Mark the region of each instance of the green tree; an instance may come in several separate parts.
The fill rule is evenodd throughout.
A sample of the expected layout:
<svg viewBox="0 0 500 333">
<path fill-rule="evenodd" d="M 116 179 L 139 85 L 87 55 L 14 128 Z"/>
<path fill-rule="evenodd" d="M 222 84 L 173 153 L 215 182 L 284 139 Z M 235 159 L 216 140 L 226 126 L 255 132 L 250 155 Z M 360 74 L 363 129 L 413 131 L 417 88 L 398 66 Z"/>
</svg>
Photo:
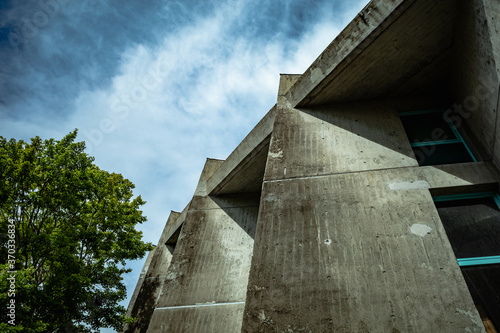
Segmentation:
<svg viewBox="0 0 500 333">
<path fill-rule="evenodd" d="M 84 151 L 85 142 L 75 142 L 77 134 L 77 129 L 60 140 L 42 140 L 38 137 L 32 138 L 30 142 L 0 139 L 0 233 L 2 237 L 0 251 L 0 300 L 3 316 L 0 325 L 0 332 L 97 332 L 100 327 L 111 327 L 119 331 L 124 323 L 131 320 L 125 316 L 126 309 L 118 304 L 127 297 L 121 275 L 131 270 L 125 267 L 125 261 L 141 258 L 152 248 L 151 244 L 142 242 L 142 233 L 134 228 L 137 224 L 146 221 L 139 207 L 146 203 L 139 197 L 133 198 L 133 184 L 121 175 L 100 170 Z M 15 299 L 15 326 L 9 325 L 5 305 Z M 15 275 L 15 297 L 9 297 L 10 275 Z M 9 243 L 9 228 L 14 229 L 15 239 Z M 9 259 L 16 258 L 14 267 Z"/>
</svg>

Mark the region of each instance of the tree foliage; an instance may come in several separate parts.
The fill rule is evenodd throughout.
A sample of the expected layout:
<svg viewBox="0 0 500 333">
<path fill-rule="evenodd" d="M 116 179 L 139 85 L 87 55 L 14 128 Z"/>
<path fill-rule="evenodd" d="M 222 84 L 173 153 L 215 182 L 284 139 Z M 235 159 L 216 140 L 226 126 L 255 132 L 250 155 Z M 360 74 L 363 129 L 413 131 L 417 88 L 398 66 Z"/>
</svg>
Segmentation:
<svg viewBox="0 0 500 333">
<path fill-rule="evenodd" d="M 97 332 L 99 327 L 112 327 L 119 331 L 126 320 L 125 308 L 117 304 L 126 297 L 122 274 L 131 271 L 125 267 L 125 261 L 141 258 L 151 248 L 151 244 L 142 242 L 142 233 L 134 228 L 137 224 L 146 221 L 139 207 L 146 203 L 139 197 L 133 198 L 133 184 L 119 174 L 103 171 L 93 164 L 93 159 L 84 152 L 85 142 L 74 142 L 77 135 L 76 129 L 61 140 L 33 138 L 28 142 L 0 137 L 0 232 L 2 236 L 0 252 L 0 301 L 4 313 L 10 299 L 15 299 L 15 327 L 2 320 L 0 326 L 1 332 Z M 9 283 L 7 278 L 13 274 L 8 262 L 9 248 L 15 259 L 15 297 L 8 297 Z M 15 253 L 7 246 L 9 222 L 15 225 Z"/>
</svg>

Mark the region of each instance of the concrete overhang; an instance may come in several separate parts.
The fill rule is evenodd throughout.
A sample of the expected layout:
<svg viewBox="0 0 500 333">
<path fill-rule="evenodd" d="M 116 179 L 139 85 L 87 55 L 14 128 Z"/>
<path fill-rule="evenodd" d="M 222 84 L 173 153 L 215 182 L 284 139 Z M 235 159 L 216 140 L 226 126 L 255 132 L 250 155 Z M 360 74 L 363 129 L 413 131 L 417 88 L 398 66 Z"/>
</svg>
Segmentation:
<svg viewBox="0 0 500 333">
<path fill-rule="evenodd" d="M 291 107 L 302 107 L 401 96 L 434 94 L 436 89 L 442 94 L 442 87 L 447 87 L 451 68 L 454 28 L 457 11 L 457 0 L 378 0 L 371 1 L 325 50 L 286 93 L 285 97 Z"/>
<path fill-rule="evenodd" d="M 185 221 L 187 213 L 189 209 L 190 203 L 180 212 L 176 212 L 172 211 L 166 223 L 163 231 L 157 244 L 166 244 L 168 240 L 172 237 Z"/>
<path fill-rule="evenodd" d="M 269 147 L 270 139 L 274 123 L 276 105 L 274 106 L 236 148 L 208 180 L 206 184 L 206 192 L 211 195 L 216 195 L 232 193 L 237 193 L 260 192 L 262 185 L 265 169 Z"/>
</svg>

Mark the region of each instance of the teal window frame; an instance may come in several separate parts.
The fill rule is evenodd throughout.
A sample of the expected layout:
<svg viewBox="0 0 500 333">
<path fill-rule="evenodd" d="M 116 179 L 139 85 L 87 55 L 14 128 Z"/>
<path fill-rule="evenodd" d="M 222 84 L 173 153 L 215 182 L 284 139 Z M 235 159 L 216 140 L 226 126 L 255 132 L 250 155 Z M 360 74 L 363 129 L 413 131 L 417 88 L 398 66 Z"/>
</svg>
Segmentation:
<svg viewBox="0 0 500 333">
<path fill-rule="evenodd" d="M 443 117 L 443 120 L 449 125 L 451 130 L 456 137 L 456 139 L 446 140 L 431 141 L 427 141 L 411 143 L 410 144 L 412 148 L 426 146 L 430 146 L 450 144 L 461 143 L 463 144 L 470 156 L 473 162 L 477 162 L 477 160 L 454 124 L 447 118 Z M 432 113 L 443 113 L 447 110 L 443 109 L 431 109 L 427 110 L 421 110 L 401 112 L 398 113 L 399 117 L 411 116 Z"/>
<path fill-rule="evenodd" d="M 461 194 L 453 195 L 433 196 L 433 201 L 435 202 L 454 201 L 470 199 L 485 198 L 493 198 L 494 201 L 498 209 L 500 210 L 500 195 L 495 192 L 481 192 L 479 193 Z M 500 254 L 495 256 L 474 257 L 464 258 L 457 258 L 458 263 L 460 267 L 471 266 L 487 265 L 496 264 L 500 264 Z"/>
</svg>

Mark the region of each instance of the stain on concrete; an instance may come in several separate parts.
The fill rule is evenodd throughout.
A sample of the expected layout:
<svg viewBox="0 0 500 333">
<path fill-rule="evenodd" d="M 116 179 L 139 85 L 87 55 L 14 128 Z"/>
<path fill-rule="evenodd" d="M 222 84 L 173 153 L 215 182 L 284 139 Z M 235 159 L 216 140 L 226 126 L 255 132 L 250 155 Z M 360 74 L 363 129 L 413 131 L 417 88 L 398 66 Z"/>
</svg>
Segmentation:
<svg viewBox="0 0 500 333">
<path fill-rule="evenodd" d="M 283 151 L 279 150 L 281 151 L 278 151 L 277 153 L 271 152 L 269 152 L 269 157 L 274 158 L 282 158 L 283 156 Z"/>
<path fill-rule="evenodd" d="M 159 293 L 160 281 L 159 279 L 150 279 L 144 281 L 133 308 L 131 313 L 131 317 L 136 319 L 136 321 L 128 325 L 128 326 L 124 333 L 145 333 L 148 329 L 151 318 L 153 314 L 157 297 L 158 296 L 155 295 Z"/>
<path fill-rule="evenodd" d="M 271 194 L 267 195 L 264 199 L 264 201 L 268 202 L 272 202 L 276 200 L 277 200 L 277 196 L 273 194 Z"/>
<path fill-rule="evenodd" d="M 313 69 L 312 69 L 310 78 L 312 83 L 315 83 L 319 81 L 323 78 L 323 72 L 321 68 L 317 67 Z"/>
<path fill-rule="evenodd" d="M 433 229 L 426 225 L 417 223 L 418 224 L 413 224 L 410 229 L 411 233 L 419 236 L 423 237 L 431 232 L 431 230 Z"/>
<path fill-rule="evenodd" d="M 261 321 L 265 321 L 266 319 L 265 313 L 264 310 L 260 310 L 259 314 L 258 316 Z"/>
</svg>

